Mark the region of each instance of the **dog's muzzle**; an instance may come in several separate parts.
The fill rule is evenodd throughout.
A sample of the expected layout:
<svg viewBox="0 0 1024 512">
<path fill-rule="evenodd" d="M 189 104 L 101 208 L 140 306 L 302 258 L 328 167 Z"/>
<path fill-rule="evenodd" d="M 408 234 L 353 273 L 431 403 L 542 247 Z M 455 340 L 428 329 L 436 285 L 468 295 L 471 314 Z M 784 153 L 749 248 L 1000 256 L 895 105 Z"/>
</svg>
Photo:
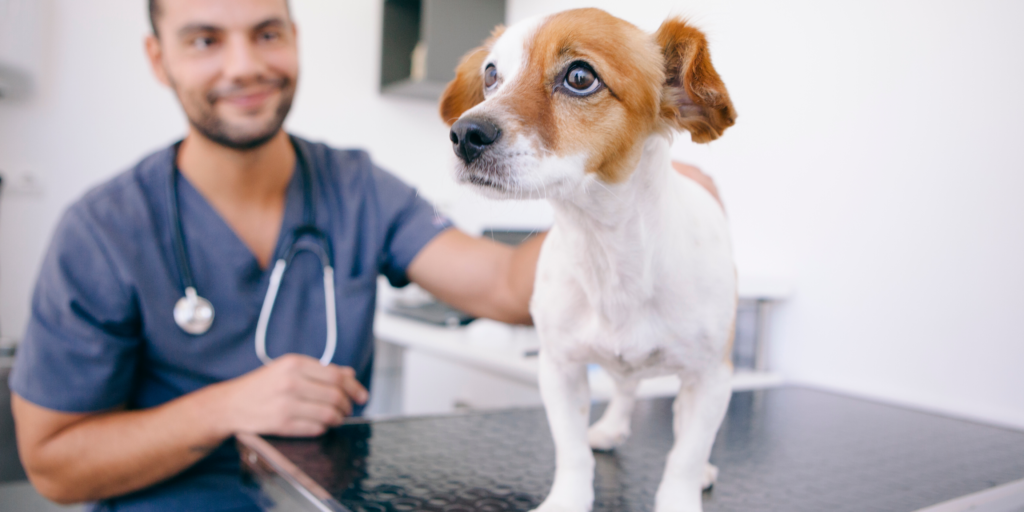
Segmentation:
<svg viewBox="0 0 1024 512">
<path fill-rule="evenodd" d="M 483 118 L 463 118 L 454 123 L 451 128 L 450 137 L 455 153 L 468 165 L 476 159 L 491 145 L 500 138 L 501 130 L 493 123 Z"/>
</svg>

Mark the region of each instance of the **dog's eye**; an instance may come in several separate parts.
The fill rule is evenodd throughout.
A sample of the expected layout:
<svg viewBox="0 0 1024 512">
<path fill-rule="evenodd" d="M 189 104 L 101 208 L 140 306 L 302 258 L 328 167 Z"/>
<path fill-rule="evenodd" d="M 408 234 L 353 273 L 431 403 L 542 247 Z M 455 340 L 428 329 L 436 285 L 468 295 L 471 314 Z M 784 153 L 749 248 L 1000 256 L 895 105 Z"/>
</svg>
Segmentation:
<svg viewBox="0 0 1024 512">
<path fill-rule="evenodd" d="M 484 82 L 485 88 L 489 88 L 493 86 L 497 81 L 498 76 L 496 68 L 493 64 L 488 64 L 484 71 Z"/>
<path fill-rule="evenodd" d="M 575 63 L 569 69 L 566 74 L 563 85 L 576 95 L 587 95 L 596 91 L 601 85 L 600 81 L 590 67 L 582 63 Z"/>
</svg>

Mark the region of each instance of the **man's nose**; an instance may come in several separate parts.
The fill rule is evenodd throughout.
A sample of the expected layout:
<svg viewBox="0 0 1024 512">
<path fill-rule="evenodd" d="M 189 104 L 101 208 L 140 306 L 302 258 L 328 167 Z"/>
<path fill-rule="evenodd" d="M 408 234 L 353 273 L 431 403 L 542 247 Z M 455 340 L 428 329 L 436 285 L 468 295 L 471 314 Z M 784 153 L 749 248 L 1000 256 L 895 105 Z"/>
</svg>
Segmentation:
<svg viewBox="0 0 1024 512">
<path fill-rule="evenodd" d="M 454 123 L 451 129 L 450 136 L 455 153 L 467 164 L 472 162 L 500 137 L 501 131 L 496 125 L 486 119 L 476 118 L 463 118 Z"/>
<path fill-rule="evenodd" d="M 244 78 L 263 74 L 265 70 L 263 61 L 260 58 L 255 43 L 248 38 L 243 36 L 235 36 L 229 41 L 227 54 L 224 66 L 224 73 L 227 77 L 235 79 Z"/>
</svg>

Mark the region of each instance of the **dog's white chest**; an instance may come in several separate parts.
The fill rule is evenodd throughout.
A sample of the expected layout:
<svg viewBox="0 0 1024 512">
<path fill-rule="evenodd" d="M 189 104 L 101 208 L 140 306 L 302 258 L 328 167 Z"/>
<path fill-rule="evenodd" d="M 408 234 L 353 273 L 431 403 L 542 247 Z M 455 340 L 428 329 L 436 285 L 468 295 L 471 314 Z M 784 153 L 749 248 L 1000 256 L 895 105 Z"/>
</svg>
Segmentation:
<svg viewBox="0 0 1024 512">
<path fill-rule="evenodd" d="M 641 213 L 649 223 L 658 222 L 651 230 L 659 236 L 644 234 L 644 220 L 634 219 L 619 232 L 604 233 L 580 232 L 588 225 L 562 213 L 546 240 L 540 256 L 531 311 L 543 343 L 543 349 L 568 360 L 599 363 L 611 372 L 640 376 L 703 370 L 720 362 L 729 337 L 735 306 L 735 280 L 727 227 L 717 204 L 693 183 L 675 176 L 670 189 L 659 192 L 670 195 L 669 208 Z"/>
</svg>

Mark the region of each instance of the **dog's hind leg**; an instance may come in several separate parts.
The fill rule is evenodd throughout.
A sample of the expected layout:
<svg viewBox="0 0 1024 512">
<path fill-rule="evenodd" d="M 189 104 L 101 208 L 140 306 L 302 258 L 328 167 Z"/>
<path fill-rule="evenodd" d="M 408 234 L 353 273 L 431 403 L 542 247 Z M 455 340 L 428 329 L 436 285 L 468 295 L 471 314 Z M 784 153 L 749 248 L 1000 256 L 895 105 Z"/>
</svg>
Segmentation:
<svg viewBox="0 0 1024 512">
<path fill-rule="evenodd" d="M 719 427 L 725 415 L 731 395 L 730 378 L 732 371 L 730 364 L 724 363 L 712 369 L 697 380 L 684 384 L 674 404 L 674 418 L 673 423 L 675 438 L 673 447 L 669 454 L 664 475 L 656 496 L 655 512 L 698 512 L 702 511 L 701 496 L 702 487 L 709 486 L 708 478 L 713 478 L 718 471 L 708 463 L 711 450 Z"/>
<path fill-rule="evenodd" d="M 594 457 L 587 443 L 587 428 L 589 421 L 589 385 L 587 379 L 586 364 L 556 361 L 542 348 L 539 359 L 539 385 L 556 451 L 556 470 L 552 488 L 547 498 L 534 512 L 590 512 L 594 496 L 593 484 Z"/>
<path fill-rule="evenodd" d="M 616 388 L 610 402 L 601 418 L 588 429 L 588 442 L 592 449 L 603 451 L 608 451 L 620 446 L 629 436 L 631 432 L 631 417 L 636 401 L 637 379 L 613 375 L 616 384 Z"/>
</svg>

